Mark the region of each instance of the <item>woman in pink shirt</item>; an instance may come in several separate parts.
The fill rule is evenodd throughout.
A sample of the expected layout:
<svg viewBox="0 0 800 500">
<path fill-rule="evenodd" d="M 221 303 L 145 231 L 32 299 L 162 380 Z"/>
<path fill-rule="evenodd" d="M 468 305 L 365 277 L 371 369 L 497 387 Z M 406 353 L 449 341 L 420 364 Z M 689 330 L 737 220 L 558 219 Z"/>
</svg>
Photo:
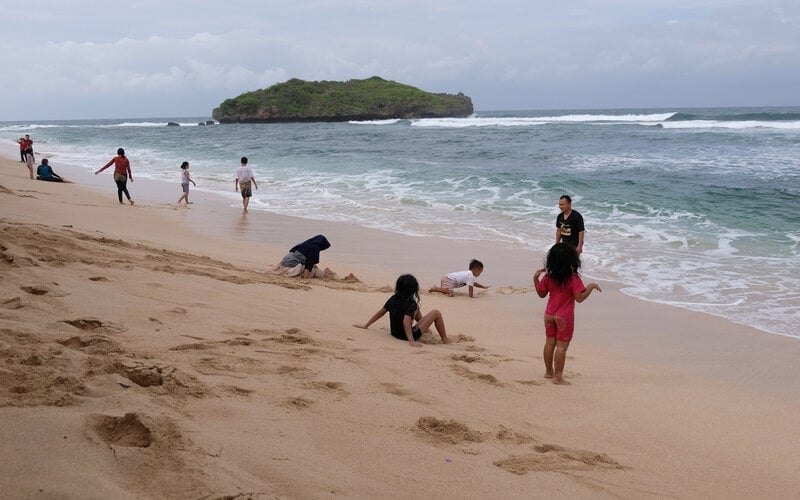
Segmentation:
<svg viewBox="0 0 800 500">
<path fill-rule="evenodd" d="M 114 172 L 114 178 L 118 191 L 119 204 L 123 204 L 123 200 L 122 196 L 123 192 L 131 205 L 135 205 L 127 189 L 127 180 L 133 181 L 129 160 L 125 157 L 125 152 L 123 148 L 119 148 L 117 151 L 117 156 L 113 158 L 104 166 L 95 172 L 95 176 L 113 164 L 115 165 Z"/>
<path fill-rule="evenodd" d="M 550 294 L 544 315 L 546 339 L 543 354 L 546 369 L 545 378 L 550 378 L 554 384 L 569 385 L 563 378 L 563 371 L 568 347 L 573 335 L 575 303 L 584 301 L 593 290 L 602 291 L 597 283 L 591 283 L 585 287 L 578 273 L 581 263 L 575 247 L 566 243 L 556 243 L 548 252 L 545 268 L 540 269 L 535 272 L 533 280 L 537 293 L 542 299 Z M 540 280 L 542 273 L 544 277 Z"/>
</svg>

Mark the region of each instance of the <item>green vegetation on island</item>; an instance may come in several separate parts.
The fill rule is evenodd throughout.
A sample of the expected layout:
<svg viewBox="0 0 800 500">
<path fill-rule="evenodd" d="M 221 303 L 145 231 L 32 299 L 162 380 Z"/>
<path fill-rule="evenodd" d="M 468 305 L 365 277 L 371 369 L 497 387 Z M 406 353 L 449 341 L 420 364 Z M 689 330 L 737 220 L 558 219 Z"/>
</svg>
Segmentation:
<svg viewBox="0 0 800 500">
<path fill-rule="evenodd" d="M 245 93 L 235 98 L 225 100 L 219 107 L 213 110 L 212 117 L 221 123 L 237 123 L 369 120 L 399 118 L 405 119 L 451 117 L 467 117 L 474 111 L 471 99 L 462 93 L 454 94 L 430 93 L 411 86 L 375 77 L 362 80 L 349 80 L 345 82 L 327 81 L 316 81 L 312 82 L 296 79 L 274 85 L 268 88 Z"/>
</svg>

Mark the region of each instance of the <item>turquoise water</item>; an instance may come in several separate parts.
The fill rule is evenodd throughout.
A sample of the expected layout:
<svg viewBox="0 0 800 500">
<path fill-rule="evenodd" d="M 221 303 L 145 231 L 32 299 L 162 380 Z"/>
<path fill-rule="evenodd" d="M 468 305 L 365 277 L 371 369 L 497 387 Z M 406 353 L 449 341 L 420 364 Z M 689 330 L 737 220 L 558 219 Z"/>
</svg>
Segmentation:
<svg viewBox="0 0 800 500">
<path fill-rule="evenodd" d="M 506 247 L 546 250 L 553 240 L 558 196 L 571 194 L 574 208 L 583 214 L 587 225 L 583 272 L 590 277 L 621 282 L 625 293 L 645 299 L 718 315 L 774 333 L 800 337 L 800 269 L 797 249 L 800 244 L 800 108 L 704 109 L 479 112 L 465 119 L 388 120 L 367 122 L 196 126 L 207 117 L 116 120 L 0 123 L 0 136 L 14 154 L 14 139 L 29 132 L 39 153 L 59 163 L 95 170 L 113 156 L 117 146 L 126 148 L 135 176 L 178 183 L 180 162 L 188 160 L 200 188 L 228 197 L 233 208 L 240 204 L 231 186 L 240 155 L 248 156 L 260 185 L 250 208 L 318 220 L 334 220 L 409 234 L 490 241 Z M 181 123 L 180 127 L 165 127 L 168 120 Z"/>
</svg>

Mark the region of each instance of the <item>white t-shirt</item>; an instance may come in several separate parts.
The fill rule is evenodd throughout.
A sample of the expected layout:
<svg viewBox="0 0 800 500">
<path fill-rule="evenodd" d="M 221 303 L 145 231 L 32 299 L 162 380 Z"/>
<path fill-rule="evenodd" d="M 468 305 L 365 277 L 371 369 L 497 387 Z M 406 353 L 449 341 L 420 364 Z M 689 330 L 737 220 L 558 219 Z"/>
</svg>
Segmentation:
<svg viewBox="0 0 800 500">
<path fill-rule="evenodd" d="M 237 169 L 236 175 L 239 182 L 247 182 L 251 180 L 254 176 L 252 169 L 248 166 L 242 166 Z"/>
<path fill-rule="evenodd" d="M 475 281 L 475 277 L 471 270 L 461 271 L 449 273 L 448 272 L 447 276 L 453 283 L 453 288 L 458 288 L 466 285 L 470 286 L 474 286 Z"/>
</svg>

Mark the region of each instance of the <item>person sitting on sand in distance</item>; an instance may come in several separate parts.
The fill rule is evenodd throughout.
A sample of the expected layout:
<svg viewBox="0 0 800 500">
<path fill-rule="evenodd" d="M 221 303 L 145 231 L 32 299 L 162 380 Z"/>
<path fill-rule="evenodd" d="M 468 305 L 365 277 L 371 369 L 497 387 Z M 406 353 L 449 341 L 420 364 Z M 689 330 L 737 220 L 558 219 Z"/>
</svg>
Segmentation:
<svg viewBox="0 0 800 500">
<path fill-rule="evenodd" d="M 330 269 L 320 270 L 318 264 L 320 261 L 320 252 L 330 248 L 331 244 L 324 235 L 318 234 L 292 247 L 279 263 L 271 270 L 274 272 L 283 273 L 289 276 L 300 276 L 303 278 L 322 278 L 330 276 L 334 274 Z"/>
<path fill-rule="evenodd" d="M 439 287 L 434 286 L 429 289 L 429 293 L 439 292 L 448 295 L 452 297 L 454 293 L 454 289 L 467 285 L 468 287 L 468 297 L 473 298 L 474 287 L 488 290 L 489 286 L 485 286 L 474 280 L 483 272 L 484 266 L 482 262 L 472 258 L 469 264 L 467 271 L 462 271 L 452 272 L 442 276 Z"/>
<path fill-rule="evenodd" d="M 402 340 L 407 340 L 412 347 L 422 347 L 422 343 L 418 342 L 424 332 L 434 325 L 443 343 L 448 344 L 453 342 L 447 336 L 444 320 L 440 311 L 435 309 L 422 316 L 419 305 L 419 285 L 417 280 L 413 275 L 405 274 L 398 277 L 395 288 L 395 292 L 377 312 L 365 324 L 354 324 L 355 327 L 365 329 L 389 312 L 390 318 L 390 332 L 393 337 Z"/>
<path fill-rule="evenodd" d="M 546 338 L 543 354 L 546 371 L 544 377 L 552 379 L 553 384 L 570 385 L 563 377 L 567 349 L 572 339 L 574 328 L 575 303 L 583 302 L 595 289 L 601 293 L 600 287 L 596 282 L 585 286 L 578 274 L 581 264 L 576 248 L 568 243 L 557 243 L 548 251 L 545 268 L 536 271 L 533 278 L 534 287 L 541 298 L 549 296 L 544 315 L 544 322 Z"/>
<path fill-rule="evenodd" d="M 132 183 L 133 181 L 132 174 L 129 161 L 123 148 L 118 148 L 116 157 L 112 158 L 107 164 L 95 172 L 95 176 L 113 164 L 114 166 L 114 180 L 117 186 L 119 203 L 123 205 L 123 193 L 126 196 L 130 204 L 135 205 L 127 189 L 127 182 L 129 178 Z"/>
<path fill-rule="evenodd" d="M 36 177 L 38 180 L 54 182 L 67 182 L 62 177 L 55 173 L 49 164 L 49 160 L 45 158 L 41 160 L 41 164 L 37 168 L 37 175 Z"/>
</svg>

